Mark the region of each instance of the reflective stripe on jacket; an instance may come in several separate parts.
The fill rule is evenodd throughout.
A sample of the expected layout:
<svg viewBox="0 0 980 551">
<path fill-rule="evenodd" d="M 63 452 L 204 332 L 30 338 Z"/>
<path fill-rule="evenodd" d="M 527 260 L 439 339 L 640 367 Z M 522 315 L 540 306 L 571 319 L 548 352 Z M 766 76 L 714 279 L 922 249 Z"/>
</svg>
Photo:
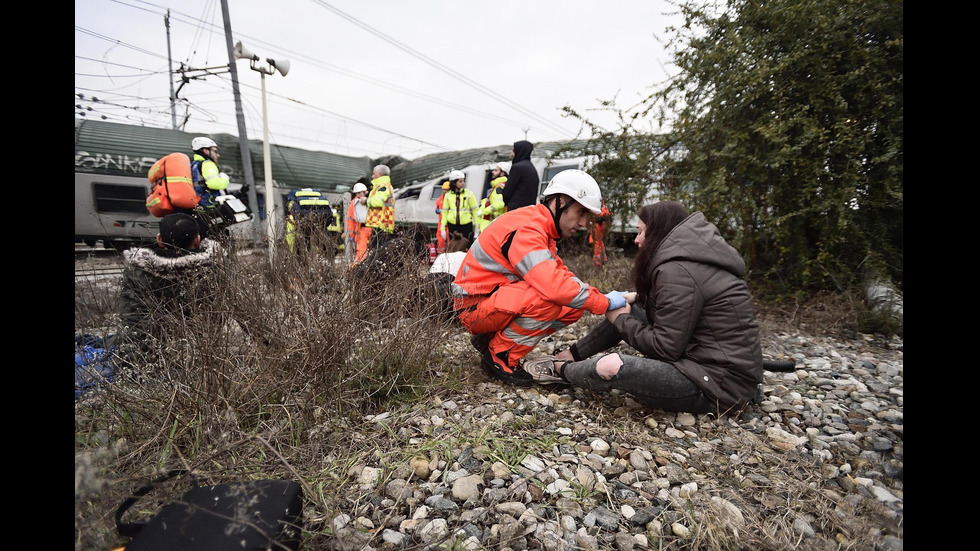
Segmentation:
<svg viewBox="0 0 980 551">
<path fill-rule="evenodd" d="M 463 225 L 470 224 L 473 220 L 474 214 L 479 206 L 474 194 L 468 189 L 457 190 L 450 189 L 446 192 L 443 207 L 441 227 L 445 227 L 450 224 L 457 225 Z"/>
<path fill-rule="evenodd" d="M 355 241 L 358 234 L 364 226 L 363 222 L 358 220 L 358 210 L 365 209 L 364 203 L 364 199 L 353 198 L 350 203 L 347 211 L 346 222 L 346 230 L 348 240 Z M 361 214 L 362 218 L 366 213 L 366 212 Z"/>
<path fill-rule="evenodd" d="M 503 186 L 507 180 L 506 175 L 495 179 L 491 183 L 492 188 L 488 197 L 484 199 L 482 207 L 477 212 L 477 218 L 479 221 L 481 232 L 493 220 L 506 212 L 506 206 L 502 197 Z"/>
<path fill-rule="evenodd" d="M 390 182 L 390 176 L 381 176 L 371 181 L 372 187 L 367 199 L 368 209 L 365 226 L 375 228 L 390 233 L 394 233 L 395 219 L 395 201 L 392 186 Z"/>
<path fill-rule="evenodd" d="M 452 287 L 456 298 L 486 296 L 514 282 L 525 281 L 544 299 L 556 304 L 589 311 L 596 314 L 604 314 L 609 306 L 609 300 L 597 289 L 583 282 L 566 267 L 556 252 L 558 233 L 552 214 L 544 204 L 506 212 L 486 228 L 468 251 Z"/>
<path fill-rule="evenodd" d="M 201 198 L 200 205 L 209 208 L 215 208 L 214 197 L 221 195 L 224 190 L 228 187 L 229 180 L 221 176 L 218 167 L 213 161 L 195 153 L 191 164 L 192 174 L 195 190 Z"/>
</svg>

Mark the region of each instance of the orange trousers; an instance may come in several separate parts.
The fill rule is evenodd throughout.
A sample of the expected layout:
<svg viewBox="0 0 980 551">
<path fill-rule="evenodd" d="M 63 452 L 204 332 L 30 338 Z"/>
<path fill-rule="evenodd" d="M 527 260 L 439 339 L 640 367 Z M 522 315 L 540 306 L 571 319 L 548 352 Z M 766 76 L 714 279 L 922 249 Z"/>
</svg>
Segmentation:
<svg viewBox="0 0 980 551">
<path fill-rule="evenodd" d="M 446 244 L 446 240 L 444 236 L 443 231 L 437 227 L 437 244 L 436 246 L 437 254 L 441 254 L 445 252 Z"/>
<path fill-rule="evenodd" d="M 362 226 L 357 233 L 355 243 L 355 252 L 354 263 L 360 263 L 366 257 L 368 246 L 372 232 L 372 228 L 366 226 Z"/>
<path fill-rule="evenodd" d="M 497 363 L 512 371 L 542 338 L 579 320 L 586 311 L 556 304 L 545 299 L 525 281 L 518 281 L 497 289 L 493 294 L 485 296 L 456 298 L 455 308 L 464 327 L 472 334 L 494 333 L 489 345 L 490 351 Z"/>
<path fill-rule="evenodd" d="M 604 226 L 596 226 L 593 230 L 589 237 L 589 241 L 593 243 L 594 250 L 593 255 L 592 262 L 595 267 L 601 267 L 608 259 L 605 251 L 604 240 L 605 230 Z"/>
</svg>

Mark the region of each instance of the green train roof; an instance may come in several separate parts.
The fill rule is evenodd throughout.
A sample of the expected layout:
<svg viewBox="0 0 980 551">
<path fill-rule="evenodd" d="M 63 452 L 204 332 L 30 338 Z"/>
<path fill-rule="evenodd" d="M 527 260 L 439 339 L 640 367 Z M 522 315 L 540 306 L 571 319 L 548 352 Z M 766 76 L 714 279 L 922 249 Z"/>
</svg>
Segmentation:
<svg viewBox="0 0 980 551">
<path fill-rule="evenodd" d="M 370 177 L 374 165 L 385 164 L 390 167 L 393 187 L 399 188 L 446 174 L 453 169 L 461 169 L 471 165 L 509 160 L 512 144 L 430 154 L 413 160 L 407 160 L 399 156 L 390 156 L 374 159 L 367 157 L 354 157 L 271 144 L 270 149 L 273 180 L 280 186 L 295 188 L 339 189 L 345 191 L 361 177 Z M 190 144 L 193 138 L 200 135 L 183 131 L 75 118 L 75 171 L 124 176 L 145 176 L 154 162 L 160 158 L 176 151 L 192 155 Z M 238 137 L 227 133 L 206 135 L 216 142 L 221 153 L 218 166 L 235 183 L 245 184 L 245 179 Z M 586 144 L 586 140 L 535 142 L 533 156 L 574 156 Z M 255 183 L 264 186 L 264 158 L 262 140 L 248 140 Z"/>
<path fill-rule="evenodd" d="M 509 161 L 513 143 L 496 146 L 430 154 L 417 159 L 405 161 L 395 166 L 391 166 L 391 179 L 394 187 L 398 188 L 445 175 L 452 169 L 462 169 L 471 165 L 504 161 Z M 568 141 L 536 142 L 531 156 L 540 157 L 578 156 L 588 140 L 566 140 Z"/>
<path fill-rule="evenodd" d="M 182 131 L 75 118 L 75 171 L 125 176 L 146 176 L 149 169 L 156 160 L 175 151 L 192 155 L 190 144 L 193 138 L 200 135 Z M 341 186 L 346 189 L 360 177 L 370 177 L 375 162 L 369 157 L 354 157 L 271 144 L 270 148 L 272 176 L 279 186 L 300 188 L 305 187 L 329 189 Z M 229 176 L 232 182 L 244 184 L 245 178 L 238 137 L 230 134 L 221 133 L 207 135 L 216 142 L 221 153 L 219 168 Z M 264 158 L 262 140 L 248 140 L 253 174 L 257 185 L 264 185 Z"/>
</svg>

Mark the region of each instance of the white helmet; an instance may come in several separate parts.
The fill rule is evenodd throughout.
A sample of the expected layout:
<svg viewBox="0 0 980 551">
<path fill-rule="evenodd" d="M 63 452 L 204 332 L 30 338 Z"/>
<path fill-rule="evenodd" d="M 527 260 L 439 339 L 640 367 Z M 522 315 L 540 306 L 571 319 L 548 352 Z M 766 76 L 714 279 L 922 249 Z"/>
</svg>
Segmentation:
<svg viewBox="0 0 980 551">
<path fill-rule="evenodd" d="M 502 171 L 509 174 L 512 164 L 512 163 L 508 161 L 504 161 L 502 162 L 498 162 L 496 165 L 497 169 L 498 168 Z"/>
<path fill-rule="evenodd" d="M 546 197 L 556 194 L 564 194 L 574 199 L 593 213 L 597 215 L 601 214 L 602 201 L 600 188 L 595 179 L 582 170 L 570 169 L 558 173 L 550 182 L 543 194 Z"/>
<path fill-rule="evenodd" d="M 197 137 L 192 140 L 191 147 L 193 151 L 197 151 L 201 149 L 206 148 L 217 147 L 217 144 L 211 139 L 207 137 Z"/>
<path fill-rule="evenodd" d="M 367 191 L 365 184 L 361 182 L 357 182 L 353 187 L 352 189 L 352 193 L 365 192 Z"/>
<path fill-rule="evenodd" d="M 449 182 L 455 181 L 461 179 L 465 179 L 465 174 L 460 170 L 452 170 L 449 175 Z"/>
</svg>

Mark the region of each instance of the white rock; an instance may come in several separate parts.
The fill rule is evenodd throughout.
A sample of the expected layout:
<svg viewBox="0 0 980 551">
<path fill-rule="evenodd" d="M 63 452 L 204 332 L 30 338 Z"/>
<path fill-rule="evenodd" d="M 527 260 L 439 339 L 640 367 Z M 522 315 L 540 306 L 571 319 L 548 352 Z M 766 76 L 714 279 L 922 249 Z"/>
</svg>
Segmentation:
<svg viewBox="0 0 980 551">
<path fill-rule="evenodd" d="M 358 478 L 358 482 L 361 488 L 366 490 L 370 490 L 376 487 L 381 470 L 373 467 L 364 467 Z"/>
<path fill-rule="evenodd" d="M 597 438 L 591 442 L 590 446 L 593 452 L 603 457 L 607 455 L 610 449 L 610 445 L 602 439 Z"/>
<path fill-rule="evenodd" d="M 668 437 L 675 438 L 685 438 L 685 433 L 679 430 L 672 427 L 668 427 L 665 431 L 665 433 Z"/>
<path fill-rule="evenodd" d="M 877 499 L 882 502 L 888 503 L 892 502 L 901 501 L 901 499 L 896 496 L 886 489 L 878 486 L 872 486 L 870 489 Z"/>
<path fill-rule="evenodd" d="M 671 529 L 674 535 L 681 538 L 687 538 L 690 536 L 691 532 L 689 528 L 679 522 L 676 522 L 671 525 Z"/>
<path fill-rule="evenodd" d="M 546 467 L 544 462 L 539 458 L 532 455 L 528 455 L 521 461 L 521 465 L 530 470 L 537 473 L 544 471 Z"/>
</svg>

